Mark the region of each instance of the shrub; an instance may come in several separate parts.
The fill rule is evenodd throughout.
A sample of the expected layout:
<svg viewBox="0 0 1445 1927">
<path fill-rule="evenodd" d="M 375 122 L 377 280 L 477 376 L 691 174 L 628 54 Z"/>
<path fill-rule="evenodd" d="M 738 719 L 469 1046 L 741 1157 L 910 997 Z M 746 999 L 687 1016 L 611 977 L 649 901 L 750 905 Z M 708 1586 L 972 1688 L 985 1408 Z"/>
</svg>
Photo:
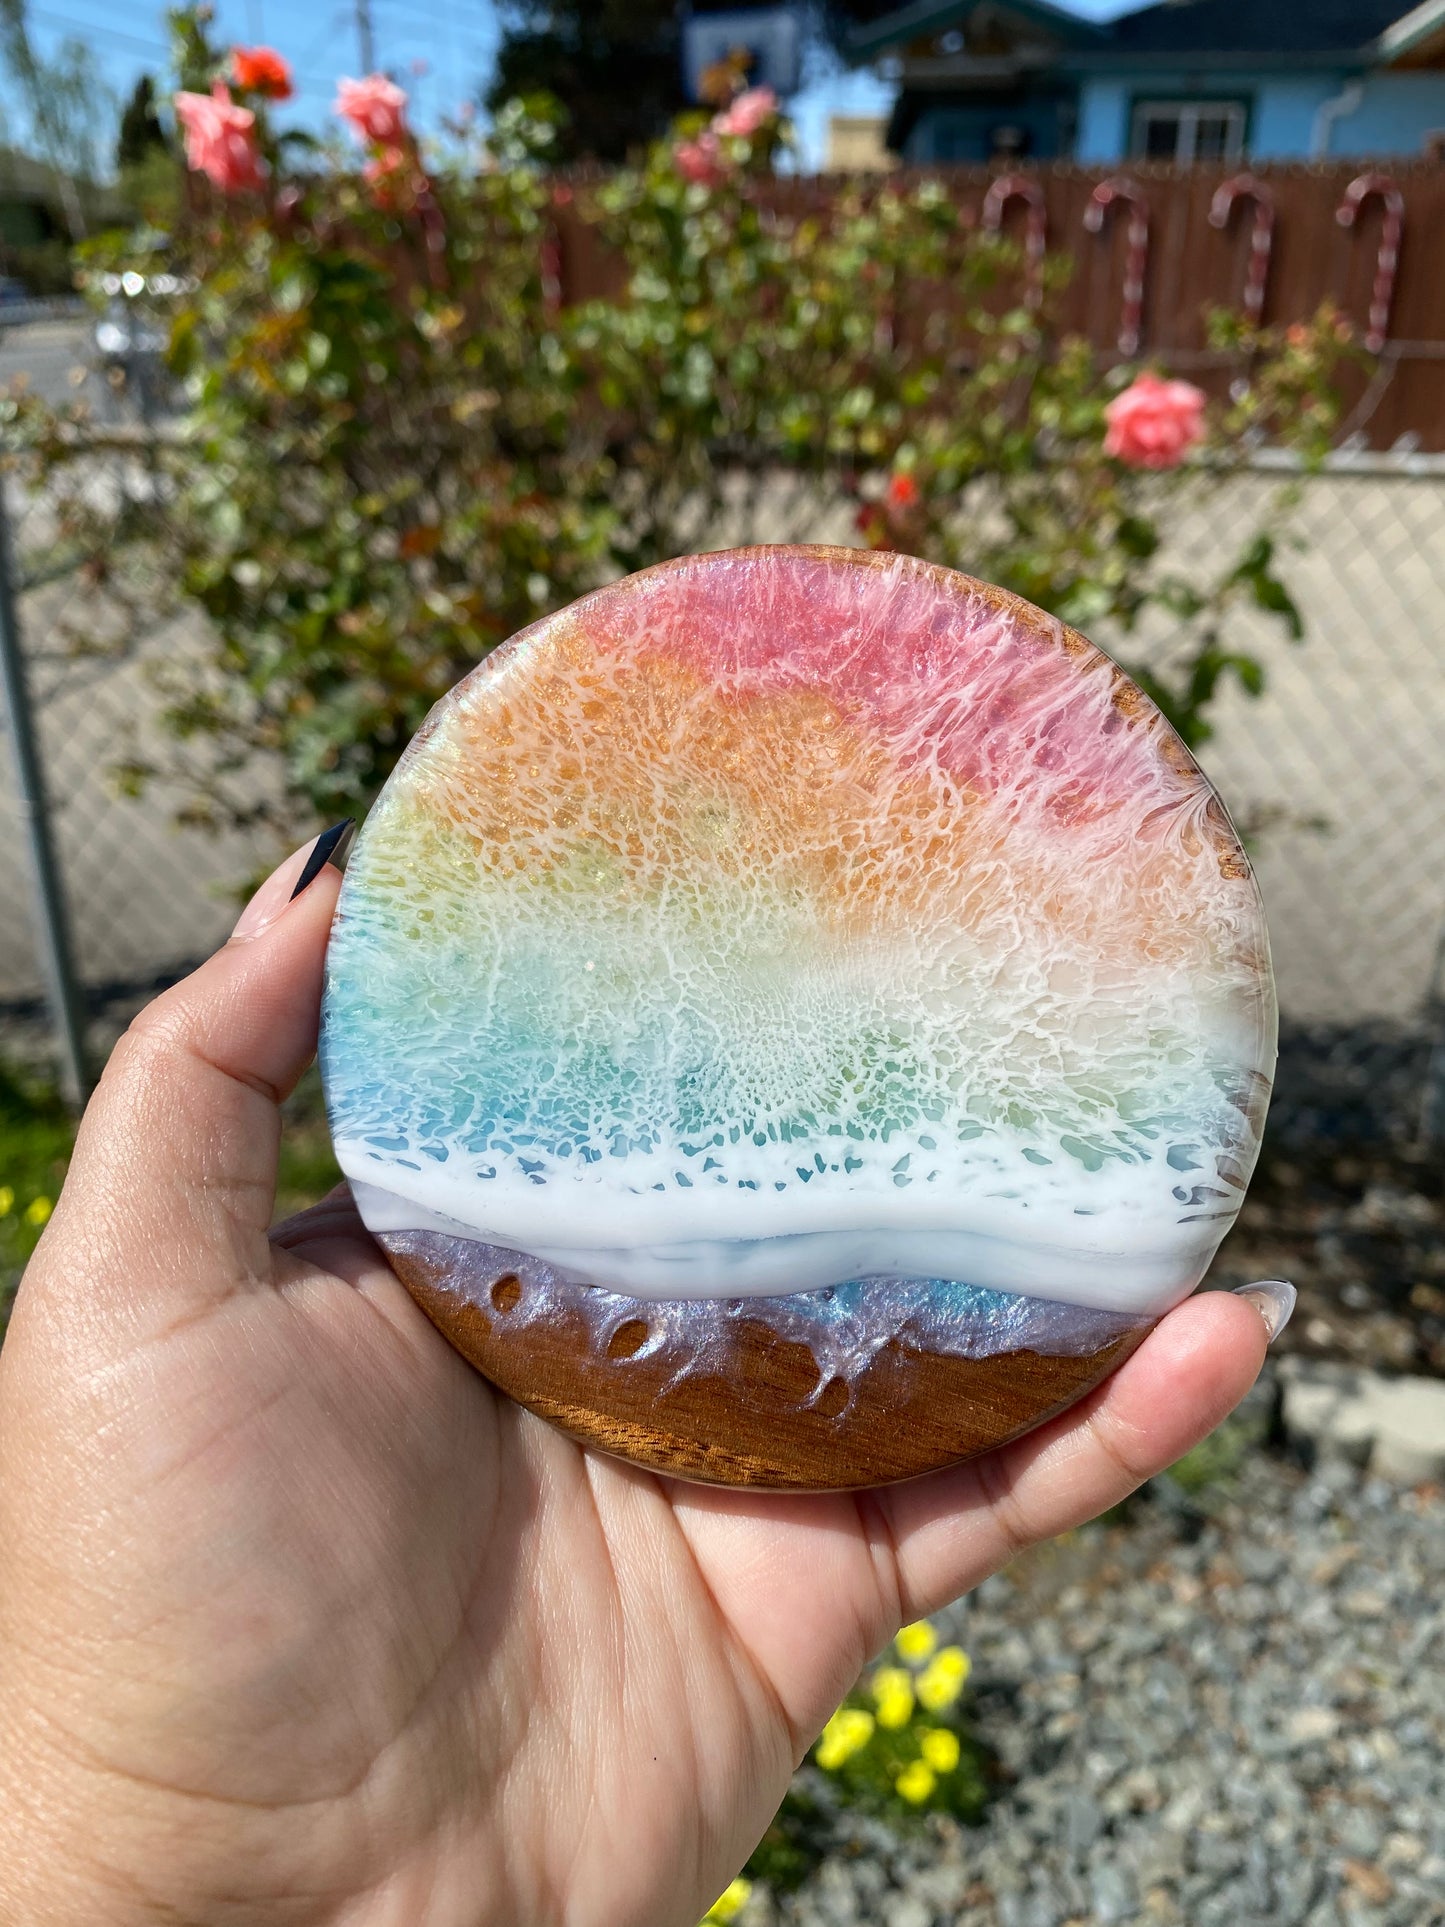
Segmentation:
<svg viewBox="0 0 1445 1927">
<path fill-rule="evenodd" d="M 933 1625 L 922 1620 L 902 1629 L 894 1643 L 898 1661 L 875 1668 L 829 1720 L 812 1752 L 813 1763 L 836 1780 L 848 1803 L 901 1819 L 924 1812 L 943 1811 L 968 1820 L 977 1819 L 988 1797 L 980 1754 L 959 1718 L 958 1707 L 971 1667 L 967 1656 L 959 1646 L 940 1646 Z"/>
<path fill-rule="evenodd" d="M 4 1327 L 15 1285 L 50 1215 L 68 1164 L 75 1125 L 58 1098 L 0 1063 L 0 1332 Z"/>
<path fill-rule="evenodd" d="M 741 1909 L 738 1887 L 760 1882 L 779 1892 L 800 1886 L 828 1853 L 848 1850 L 855 1816 L 866 1816 L 902 1832 L 915 1831 L 940 1815 L 969 1825 L 981 1819 L 990 1795 L 991 1759 L 968 1726 L 963 1702 L 970 1661 L 958 1646 L 941 1646 L 932 1623 L 923 1620 L 903 1629 L 896 1639 L 894 1660 L 872 1670 L 830 1718 L 743 1874 L 717 1905 Z M 722 1918 L 715 1907 L 708 1921 Z"/>
<path fill-rule="evenodd" d="M 177 601 L 205 612 L 209 659 L 162 671 L 171 730 L 206 751 L 188 814 L 213 820 L 338 815 L 364 808 L 434 700 L 505 635 L 618 572 L 694 548 L 834 527 L 990 577 L 1072 622 L 1128 638 L 1151 607 L 1169 619 L 1168 669 L 1149 657 L 1128 664 L 1191 743 L 1203 740 L 1222 683 L 1260 689 L 1264 669 L 1224 638 L 1231 607 L 1248 600 L 1299 633 L 1266 525 L 1243 554 L 1191 575 L 1167 567 L 1159 532 L 1172 497 L 1216 487 L 1263 433 L 1318 455 L 1335 421 L 1329 376 L 1345 345 L 1333 314 L 1277 337 L 1221 322 L 1250 372 L 1227 405 L 1208 409 L 1192 459 L 1170 469 L 1137 467 L 1106 448 L 1106 411 L 1137 370 L 1101 368 L 1085 342 L 1057 337 L 1048 311 L 1010 306 L 1017 254 L 978 232 L 938 180 L 823 189 L 772 173 L 788 132 L 769 102 L 683 125 L 639 164 L 596 179 L 549 173 L 557 114 L 541 99 L 504 107 L 484 144 L 459 127 L 442 153 L 423 155 L 390 95 L 362 152 L 278 135 L 266 92 L 246 93 L 198 14 L 175 16 L 195 162 L 172 232 L 111 236 L 85 251 L 83 273 L 98 288 L 127 273 L 158 289 L 183 411 L 144 451 L 144 486 L 117 495 L 94 488 L 95 461 L 116 439 L 83 415 L 12 397 L 4 424 L 31 477 L 59 495 L 58 536 L 106 613 L 73 607 L 70 632 L 132 643 Z M 609 252 L 618 291 L 562 311 L 556 299 L 556 223 Z M 280 771 L 281 783 L 233 782 L 258 755 Z"/>
</svg>

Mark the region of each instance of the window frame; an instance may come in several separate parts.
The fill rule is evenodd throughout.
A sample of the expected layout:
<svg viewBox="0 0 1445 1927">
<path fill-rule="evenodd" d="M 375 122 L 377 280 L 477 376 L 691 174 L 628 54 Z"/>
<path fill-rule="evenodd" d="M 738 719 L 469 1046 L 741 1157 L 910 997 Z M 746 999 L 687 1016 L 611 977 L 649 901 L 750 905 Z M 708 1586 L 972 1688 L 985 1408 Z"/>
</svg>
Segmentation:
<svg viewBox="0 0 1445 1927">
<path fill-rule="evenodd" d="M 1248 157 L 1252 100 L 1245 94 L 1198 94 L 1160 95 L 1140 92 L 1131 98 L 1128 131 L 1128 159 L 1138 161 L 1152 159 L 1161 164 L 1184 166 L 1196 164 L 1198 124 L 1201 118 L 1227 116 L 1233 123 L 1238 144 L 1201 164 L 1233 164 Z M 1176 139 L 1175 153 L 1167 163 L 1144 153 L 1141 135 L 1148 118 L 1175 117 L 1181 136 L 1187 122 L 1189 130 L 1188 153 L 1182 153 L 1183 139 Z"/>
</svg>

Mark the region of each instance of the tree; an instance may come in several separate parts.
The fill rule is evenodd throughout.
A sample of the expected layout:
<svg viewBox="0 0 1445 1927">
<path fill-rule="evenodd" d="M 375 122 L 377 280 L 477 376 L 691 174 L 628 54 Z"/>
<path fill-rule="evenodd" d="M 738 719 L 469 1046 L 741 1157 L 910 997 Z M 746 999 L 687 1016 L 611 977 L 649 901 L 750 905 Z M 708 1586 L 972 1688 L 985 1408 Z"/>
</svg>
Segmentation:
<svg viewBox="0 0 1445 1927">
<path fill-rule="evenodd" d="M 620 160 L 664 131 L 683 101 L 677 0 L 503 0 L 504 31 L 486 103 L 493 111 L 510 99 L 547 92 L 559 98 L 568 115 L 560 157 Z"/>
<path fill-rule="evenodd" d="M 121 115 L 116 152 L 116 166 L 121 173 L 144 166 L 155 152 L 168 152 L 168 141 L 156 111 L 154 85 L 150 74 L 141 74 Z"/>
<path fill-rule="evenodd" d="M 80 38 L 66 37 L 52 58 L 43 56 L 33 47 L 28 30 L 26 0 L 0 0 L 0 61 L 23 101 L 29 123 L 29 140 L 53 172 L 72 240 L 84 238 L 87 228 L 78 183 L 94 181 L 100 172 L 101 129 L 113 97 L 101 78 L 92 50 Z"/>
</svg>

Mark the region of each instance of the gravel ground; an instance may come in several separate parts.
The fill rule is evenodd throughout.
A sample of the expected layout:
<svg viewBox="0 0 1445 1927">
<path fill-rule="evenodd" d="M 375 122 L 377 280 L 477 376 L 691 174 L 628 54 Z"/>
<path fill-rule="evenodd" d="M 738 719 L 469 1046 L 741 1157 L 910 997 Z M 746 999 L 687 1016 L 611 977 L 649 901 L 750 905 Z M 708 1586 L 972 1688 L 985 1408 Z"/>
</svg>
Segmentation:
<svg viewBox="0 0 1445 1927">
<path fill-rule="evenodd" d="M 1281 1342 L 1281 1351 L 1375 1369 L 1445 1377 L 1445 1031 L 1366 1025 L 1283 1029 L 1279 1069 L 1262 1158 L 1238 1222 L 1225 1241 L 1210 1274 L 1210 1283 L 1229 1288 L 1262 1277 L 1288 1278 L 1299 1288 L 1300 1304 Z"/>
<path fill-rule="evenodd" d="M 1238 1221 L 1211 1269 L 1210 1284 L 1227 1288 L 1265 1277 L 1287 1278 L 1299 1288 L 1299 1306 L 1281 1341 L 1281 1351 L 1379 1369 L 1445 1377 L 1445 1160 L 1441 1148 L 1335 1147 L 1323 1144 L 1299 1153 L 1269 1144 Z"/>
<path fill-rule="evenodd" d="M 1164 1479 L 1120 1516 L 1038 1551 L 944 1616 L 975 1659 L 971 1718 L 995 1756 L 1000 1789 L 981 1827 L 963 1828 L 942 1820 L 903 1840 L 874 1825 L 839 1822 L 829 1854 L 796 1894 L 777 1898 L 756 1889 L 740 1927 L 1075 1927 L 1134 1922 L 1170 1927 L 1436 1927 L 1445 1922 L 1445 1492 L 1436 1486 L 1402 1490 L 1335 1461 L 1307 1468 L 1254 1448 L 1232 1472 L 1192 1494 Z"/>
</svg>

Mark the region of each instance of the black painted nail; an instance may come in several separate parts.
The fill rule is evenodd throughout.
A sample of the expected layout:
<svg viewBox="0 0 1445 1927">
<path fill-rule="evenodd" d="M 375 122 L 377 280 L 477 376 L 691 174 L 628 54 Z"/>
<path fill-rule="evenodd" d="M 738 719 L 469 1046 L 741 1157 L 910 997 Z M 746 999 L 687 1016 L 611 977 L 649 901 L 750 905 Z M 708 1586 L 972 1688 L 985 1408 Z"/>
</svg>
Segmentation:
<svg viewBox="0 0 1445 1927">
<path fill-rule="evenodd" d="M 293 901 L 303 893 L 316 878 L 329 861 L 340 870 L 356 824 L 355 818 L 348 817 L 327 830 L 317 838 L 289 900 Z"/>
</svg>

